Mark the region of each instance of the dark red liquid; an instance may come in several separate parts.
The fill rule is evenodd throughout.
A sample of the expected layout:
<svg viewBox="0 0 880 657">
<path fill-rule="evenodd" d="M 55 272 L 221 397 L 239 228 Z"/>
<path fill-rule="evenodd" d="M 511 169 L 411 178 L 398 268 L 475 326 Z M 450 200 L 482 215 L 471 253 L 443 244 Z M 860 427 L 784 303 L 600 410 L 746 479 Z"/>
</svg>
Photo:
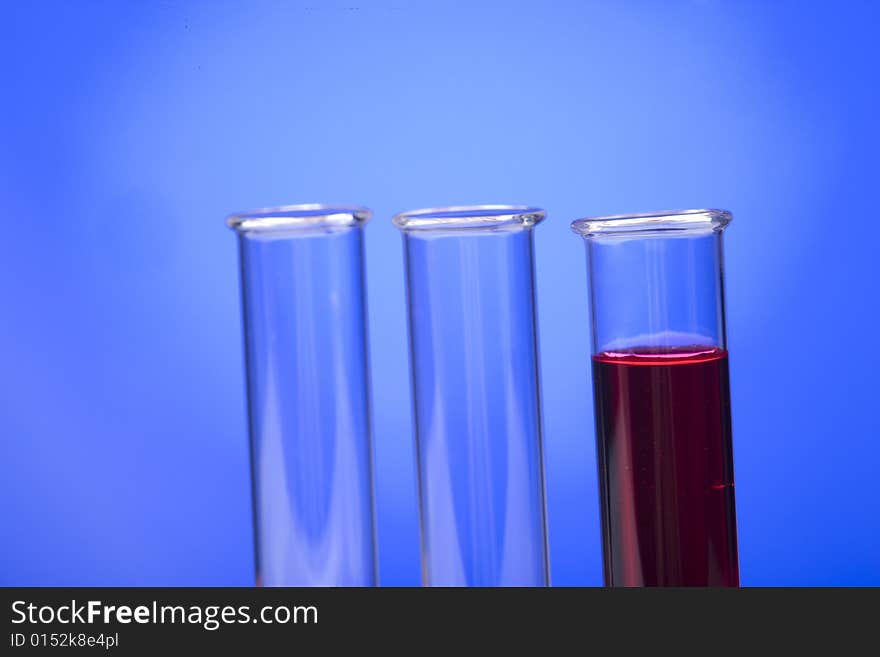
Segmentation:
<svg viewBox="0 0 880 657">
<path fill-rule="evenodd" d="M 619 352 L 603 352 L 593 357 L 594 386 L 603 524 L 604 579 L 607 586 L 739 586 L 736 534 L 727 351 L 713 347 L 660 348 L 643 348 Z"/>
</svg>

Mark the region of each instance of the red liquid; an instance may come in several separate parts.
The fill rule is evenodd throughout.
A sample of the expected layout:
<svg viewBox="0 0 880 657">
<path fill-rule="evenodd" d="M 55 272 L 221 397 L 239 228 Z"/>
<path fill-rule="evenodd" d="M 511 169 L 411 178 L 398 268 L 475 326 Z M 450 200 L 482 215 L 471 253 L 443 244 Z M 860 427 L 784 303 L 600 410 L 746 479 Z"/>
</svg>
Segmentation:
<svg viewBox="0 0 880 657">
<path fill-rule="evenodd" d="M 602 505 L 605 585 L 611 586 L 739 586 L 736 534 L 727 351 L 713 347 L 642 348 L 621 352 L 603 352 L 593 357 L 594 386 Z"/>
</svg>

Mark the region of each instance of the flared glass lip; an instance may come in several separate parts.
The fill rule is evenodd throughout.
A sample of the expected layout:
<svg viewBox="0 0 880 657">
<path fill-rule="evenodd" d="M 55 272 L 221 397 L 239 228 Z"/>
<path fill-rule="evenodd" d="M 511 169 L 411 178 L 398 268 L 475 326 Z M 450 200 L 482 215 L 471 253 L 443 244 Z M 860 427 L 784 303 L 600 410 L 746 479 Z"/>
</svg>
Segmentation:
<svg viewBox="0 0 880 657">
<path fill-rule="evenodd" d="M 372 217 L 372 211 L 365 207 L 346 205 L 314 204 L 300 204 L 258 209 L 233 214 L 227 217 L 226 222 L 228 227 L 240 233 L 260 232 L 261 233 L 277 231 L 286 232 L 299 229 L 338 229 L 358 226 L 367 222 Z"/>
<path fill-rule="evenodd" d="M 573 231 L 587 238 L 610 236 L 621 236 L 693 232 L 693 233 L 721 231 L 732 221 L 732 214 L 726 210 L 716 209 L 690 209 L 680 210 L 584 218 L 575 221 L 570 225 Z"/>
<path fill-rule="evenodd" d="M 545 210 L 536 207 L 521 205 L 466 205 L 420 209 L 400 213 L 394 216 L 392 220 L 395 226 L 405 232 L 416 231 L 441 230 L 479 229 L 515 228 L 520 227 L 529 228 L 541 222 L 546 216 Z"/>
</svg>

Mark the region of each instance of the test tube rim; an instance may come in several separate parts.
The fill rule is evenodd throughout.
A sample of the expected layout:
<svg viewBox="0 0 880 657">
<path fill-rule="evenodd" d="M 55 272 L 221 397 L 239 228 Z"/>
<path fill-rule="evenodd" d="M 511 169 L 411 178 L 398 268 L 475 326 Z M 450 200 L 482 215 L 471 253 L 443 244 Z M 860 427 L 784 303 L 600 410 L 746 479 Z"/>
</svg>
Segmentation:
<svg viewBox="0 0 880 657">
<path fill-rule="evenodd" d="M 353 205 L 310 203 L 261 208 L 230 214 L 226 220 L 227 227 L 239 233 L 260 232 L 258 233 L 285 232 L 301 229 L 312 231 L 316 229 L 340 229 L 353 227 L 365 224 L 371 218 L 373 213 L 369 208 Z"/>
<path fill-rule="evenodd" d="M 571 224 L 571 229 L 585 238 L 618 237 L 660 235 L 680 235 L 684 233 L 705 233 L 722 231 L 732 220 L 733 216 L 729 211 L 718 209 L 688 209 L 589 217 L 576 220 Z"/>
<path fill-rule="evenodd" d="M 442 230 L 446 231 L 512 228 L 531 228 L 546 219 L 546 211 L 541 208 L 525 205 L 484 204 L 482 205 L 463 205 L 415 209 L 396 214 L 392 220 L 393 224 L 403 232 Z"/>
</svg>

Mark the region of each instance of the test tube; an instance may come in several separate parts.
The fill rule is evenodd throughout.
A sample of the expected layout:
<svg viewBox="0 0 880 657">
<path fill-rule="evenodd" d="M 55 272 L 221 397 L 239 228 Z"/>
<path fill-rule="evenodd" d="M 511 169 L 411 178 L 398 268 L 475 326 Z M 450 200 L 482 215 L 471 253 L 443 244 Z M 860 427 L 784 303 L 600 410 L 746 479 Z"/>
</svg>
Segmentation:
<svg viewBox="0 0 880 657">
<path fill-rule="evenodd" d="M 534 279 L 532 228 L 546 216 L 542 209 L 499 205 L 420 210 L 397 215 L 393 222 L 402 231 L 405 250 L 410 347 L 419 492 L 423 583 L 427 586 L 543 586 L 548 583 Z"/>
<path fill-rule="evenodd" d="M 572 223 L 573 230 L 586 238 L 592 321 L 592 366 L 603 535 L 604 576 L 606 586 L 739 586 L 727 346 L 725 328 L 722 233 L 733 217 L 724 210 L 688 210 L 582 219 Z"/>
<path fill-rule="evenodd" d="M 229 217 L 226 223 L 238 233 L 246 363 L 257 584 L 268 586 L 375 586 L 377 580 L 375 552 L 368 358 L 363 263 L 362 227 L 372 214 L 367 208 L 300 205 L 242 213 Z"/>
</svg>

